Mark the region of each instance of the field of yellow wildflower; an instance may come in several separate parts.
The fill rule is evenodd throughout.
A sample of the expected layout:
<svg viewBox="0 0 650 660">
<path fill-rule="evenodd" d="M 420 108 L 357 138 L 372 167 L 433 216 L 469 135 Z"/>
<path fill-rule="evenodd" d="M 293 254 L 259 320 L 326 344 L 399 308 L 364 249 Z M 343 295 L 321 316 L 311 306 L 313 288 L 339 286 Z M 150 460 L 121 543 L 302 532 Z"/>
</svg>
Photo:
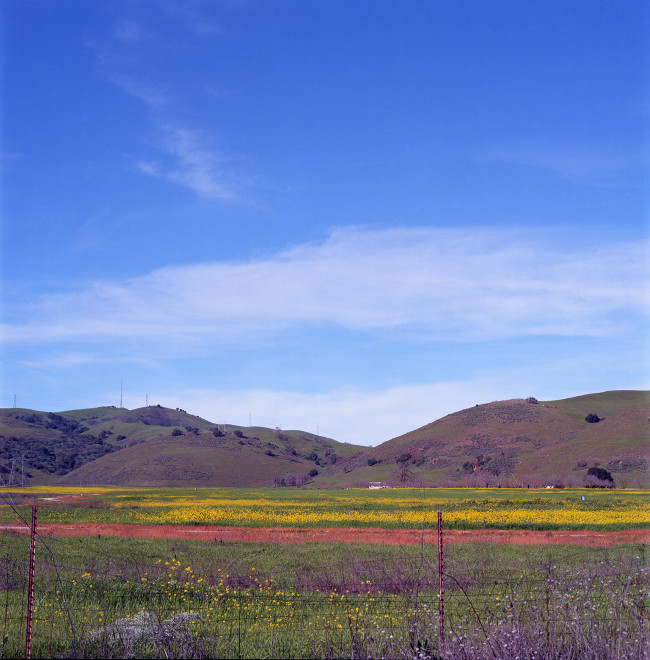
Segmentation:
<svg viewBox="0 0 650 660">
<path fill-rule="evenodd" d="M 650 527 L 650 500 L 645 490 L 616 490 L 571 489 L 565 490 L 533 489 L 404 489 L 369 490 L 353 489 L 343 491 L 270 489 L 95 489 L 53 488 L 45 489 L 22 489 L 23 497 L 29 494 L 37 497 L 42 507 L 38 518 L 43 522 L 79 523 L 85 522 L 138 524 L 205 525 L 272 527 L 279 526 L 301 528 L 348 527 L 414 528 L 435 526 L 438 512 L 442 510 L 446 527 L 461 529 L 484 528 L 519 529 L 622 529 Z M 15 513 L 8 506 L 0 507 L 0 519 L 9 521 Z M 69 497 L 83 493 L 87 496 L 73 501 Z"/>
</svg>

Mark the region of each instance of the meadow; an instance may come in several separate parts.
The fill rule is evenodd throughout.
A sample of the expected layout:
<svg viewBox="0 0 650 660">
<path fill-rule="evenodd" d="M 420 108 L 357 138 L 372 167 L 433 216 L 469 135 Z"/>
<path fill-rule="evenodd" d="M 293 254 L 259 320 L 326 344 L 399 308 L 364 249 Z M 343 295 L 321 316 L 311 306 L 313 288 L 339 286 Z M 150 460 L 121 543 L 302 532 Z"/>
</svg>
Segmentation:
<svg viewBox="0 0 650 660">
<path fill-rule="evenodd" d="M 643 545 L 609 548 L 527 547 L 468 544 L 449 546 L 446 557 L 445 639 L 440 641 L 436 547 L 335 544 L 286 545 L 262 543 L 234 544 L 166 539 L 56 538 L 39 543 L 32 646 L 34 657 L 186 657 L 245 658 L 268 657 L 307 658 L 373 657 L 448 658 L 520 657 L 647 658 L 650 579 Z M 2 657 L 24 657 L 27 538 L 7 535 L 3 538 L 1 587 L 4 604 Z"/>
<path fill-rule="evenodd" d="M 159 489 L 133 488 L 127 489 L 61 488 L 44 487 L 20 490 L 25 493 L 42 497 L 47 495 L 97 494 L 92 497 L 75 501 L 40 499 L 39 521 L 71 524 L 92 522 L 155 525 L 213 525 L 265 527 L 283 526 L 301 528 L 358 527 L 401 528 L 416 529 L 435 526 L 438 510 L 443 513 L 446 529 L 474 529 L 485 528 L 551 530 L 558 529 L 592 529 L 611 530 L 650 527 L 650 500 L 645 490 L 557 489 L 388 489 L 374 490 L 358 489 L 340 490 L 278 489 Z M 10 522 L 14 513 L 9 507 L 0 507 L 0 522 Z"/>
<path fill-rule="evenodd" d="M 648 658 L 650 574 L 644 543 L 611 547 L 529 546 L 464 543 L 444 546 L 444 637 L 440 635 L 438 547 L 431 544 L 404 546 L 340 543 L 273 543 L 101 537 L 38 537 L 32 657 L 329 658 L 595 658 Z M 292 491 L 90 489 L 99 496 L 69 501 L 39 499 L 39 521 L 158 523 L 162 515 L 166 524 L 236 520 L 240 517 L 209 517 L 211 505 L 232 512 L 268 511 L 269 516 L 248 524 L 275 524 L 283 508 L 292 525 L 306 525 L 368 524 L 379 512 L 395 528 L 404 525 L 432 527 L 428 512 L 443 509 L 446 522 L 454 512 L 496 510 L 506 522 L 510 512 L 541 512 L 546 517 L 534 524 L 558 527 L 558 512 L 570 502 L 591 514 L 595 529 L 647 526 L 647 500 L 644 492 L 542 491 Z M 1 658 L 24 657 L 29 536 L 0 534 L 0 617 L 2 629 Z M 30 509 L 13 494 L 15 508 L 3 506 L 3 519 L 15 521 Z M 80 489 L 50 489 L 29 493 L 29 498 L 79 495 Z M 621 523 L 620 512 L 635 513 Z"/>
</svg>

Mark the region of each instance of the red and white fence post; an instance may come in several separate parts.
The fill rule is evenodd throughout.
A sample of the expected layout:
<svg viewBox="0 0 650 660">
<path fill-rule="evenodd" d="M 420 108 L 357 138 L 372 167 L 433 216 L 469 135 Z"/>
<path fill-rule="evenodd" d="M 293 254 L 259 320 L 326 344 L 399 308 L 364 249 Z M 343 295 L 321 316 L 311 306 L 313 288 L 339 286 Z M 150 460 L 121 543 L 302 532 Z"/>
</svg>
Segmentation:
<svg viewBox="0 0 650 660">
<path fill-rule="evenodd" d="M 33 613 L 33 599 L 34 585 L 35 563 L 36 532 L 37 516 L 37 507 L 33 505 L 32 512 L 30 552 L 29 574 L 27 620 L 26 625 L 26 638 L 25 657 L 29 660 L 31 657 L 32 619 Z"/>
<path fill-rule="evenodd" d="M 444 644 L 445 631 L 444 614 L 444 578 L 443 574 L 444 568 L 443 539 L 442 512 L 438 512 L 438 542 L 439 596 L 439 635 L 441 648 Z"/>
</svg>

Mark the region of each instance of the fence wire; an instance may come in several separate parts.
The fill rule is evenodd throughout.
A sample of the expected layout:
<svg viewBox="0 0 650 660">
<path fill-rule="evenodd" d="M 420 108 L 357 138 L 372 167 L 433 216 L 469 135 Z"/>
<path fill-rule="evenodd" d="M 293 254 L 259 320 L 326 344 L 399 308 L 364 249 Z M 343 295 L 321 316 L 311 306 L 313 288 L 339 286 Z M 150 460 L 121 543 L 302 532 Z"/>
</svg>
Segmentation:
<svg viewBox="0 0 650 660">
<path fill-rule="evenodd" d="M 237 563 L 201 572 L 175 558 L 143 560 L 103 548 L 100 541 L 93 539 L 91 565 L 75 565 L 74 560 L 86 539 L 37 536 L 37 548 L 32 645 L 34 657 L 334 657 L 485 658 L 648 658 L 650 578 L 643 544 L 633 554 L 598 548 L 584 548 L 555 557 L 550 549 L 547 562 L 534 561 L 525 566 L 496 568 L 492 562 L 465 564 L 457 546 L 445 545 L 444 597 L 445 629 L 440 635 L 437 547 L 431 545 L 401 557 L 396 549 L 382 564 L 381 558 L 361 559 L 328 575 L 295 575 L 292 583 L 284 570 L 243 570 Z M 3 631 L 0 658 L 22 657 L 26 627 L 29 536 L 11 539 L 24 545 L 24 554 L 0 550 L 0 625 Z M 352 581 L 351 573 L 368 578 Z"/>
</svg>

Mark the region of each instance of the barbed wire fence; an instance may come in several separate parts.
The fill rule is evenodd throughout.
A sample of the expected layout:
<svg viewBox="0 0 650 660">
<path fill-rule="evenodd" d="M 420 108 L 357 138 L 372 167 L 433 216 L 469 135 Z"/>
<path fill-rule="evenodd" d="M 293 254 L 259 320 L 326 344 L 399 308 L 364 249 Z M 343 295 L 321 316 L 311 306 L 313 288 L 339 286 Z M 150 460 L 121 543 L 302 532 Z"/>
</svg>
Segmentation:
<svg viewBox="0 0 650 660">
<path fill-rule="evenodd" d="M 588 556 L 589 561 L 576 564 L 569 553 L 556 562 L 550 550 L 545 566 L 538 562 L 516 572 L 508 564 L 496 570 L 493 562 L 464 565 L 451 545 L 443 546 L 440 526 L 438 546 L 423 546 L 420 554 L 409 553 L 386 562 L 360 558 L 336 575 L 297 575 L 289 585 L 283 573 L 215 569 L 200 575 L 175 557 L 146 560 L 106 550 L 94 542 L 90 566 L 74 564 L 80 554 L 84 538 L 43 536 L 35 529 L 36 565 L 30 566 L 29 520 L 19 518 L 18 528 L 0 537 L 25 547 L 22 553 L 3 551 L 0 587 L 3 602 L 1 658 L 34 654 L 39 657 L 318 657 L 503 658 L 648 658 L 650 578 L 643 543 L 636 546 L 636 555 L 603 548 L 581 548 L 573 553 L 576 559 Z M 29 618 L 30 573 L 33 569 L 33 616 Z"/>
</svg>

